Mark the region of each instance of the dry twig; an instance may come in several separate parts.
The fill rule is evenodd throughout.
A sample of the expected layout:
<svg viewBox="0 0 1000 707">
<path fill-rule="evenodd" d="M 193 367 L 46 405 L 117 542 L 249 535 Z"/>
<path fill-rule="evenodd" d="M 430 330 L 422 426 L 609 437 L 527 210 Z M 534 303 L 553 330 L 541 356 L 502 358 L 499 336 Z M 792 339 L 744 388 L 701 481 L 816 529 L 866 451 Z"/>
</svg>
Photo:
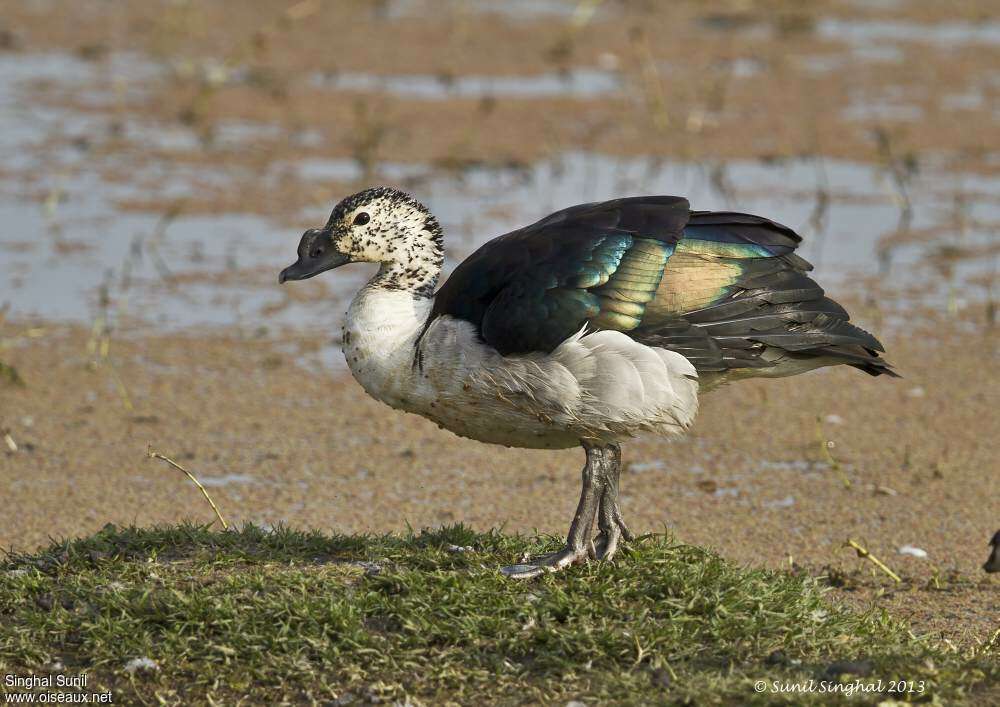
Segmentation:
<svg viewBox="0 0 1000 707">
<path fill-rule="evenodd" d="M 873 555 L 865 548 L 852 539 L 848 539 L 845 544 L 855 550 L 860 558 L 868 559 L 880 569 L 898 583 L 902 582 L 901 578 L 879 559 Z"/>
<path fill-rule="evenodd" d="M 221 514 L 218 508 L 204 487 L 193 474 L 171 459 L 150 449 L 147 449 L 147 457 L 157 459 L 164 461 L 176 469 L 186 474 L 202 493 L 216 514 L 224 529 L 228 530 L 229 526 Z"/>
</svg>

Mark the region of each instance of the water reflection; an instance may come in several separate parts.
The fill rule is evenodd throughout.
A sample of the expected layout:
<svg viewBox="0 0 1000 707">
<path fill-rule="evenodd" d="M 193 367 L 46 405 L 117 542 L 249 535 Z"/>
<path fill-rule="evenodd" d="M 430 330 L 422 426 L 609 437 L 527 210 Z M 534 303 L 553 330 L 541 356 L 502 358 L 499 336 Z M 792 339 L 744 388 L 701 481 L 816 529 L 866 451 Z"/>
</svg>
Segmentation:
<svg viewBox="0 0 1000 707">
<path fill-rule="evenodd" d="M 99 72 L 129 70 L 118 58 L 105 67 L 54 55 L 0 56 L 0 148 L 7 155 L 0 184 L 0 304 L 9 303 L 14 315 L 86 321 L 110 311 L 163 327 L 293 325 L 332 320 L 369 272 L 363 267 L 348 268 L 322 281 L 322 297 L 293 299 L 276 285 L 275 274 L 292 257 L 299 233 L 251 214 L 171 215 L 123 212 L 115 204 L 123 199 L 167 201 L 195 196 L 207 185 L 238 189 L 233 173 L 223 165 L 179 165 L 106 154 L 98 165 L 90 152 L 75 144 L 108 128 L 101 116 L 35 105 L 25 100 L 24 86 L 38 80 L 88 82 Z M 885 166 L 819 158 L 778 161 L 737 160 L 696 163 L 573 152 L 528 165 L 468 165 L 450 169 L 429 164 L 376 163 L 377 179 L 408 189 L 433 209 L 447 229 L 449 268 L 488 239 L 571 204 L 634 194 L 684 194 L 696 209 L 737 210 L 767 215 L 796 229 L 806 238 L 800 253 L 818 267 L 821 280 L 830 288 L 846 287 L 851 274 L 880 275 L 886 286 L 903 289 L 916 284 L 927 297 L 941 296 L 933 282 L 954 284 L 997 271 L 996 232 L 1000 217 L 1000 178 L 950 172 L 942 159 L 923 157 L 920 164 L 902 164 L 888 153 Z M 306 183 L 329 181 L 359 184 L 366 171 L 354 160 L 313 158 L 275 164 L 251 177 L 265 186 L 290 171 Z M 197 143 L 184 129 L 124 121 L 121 132 L 153 150 L 188 150 Z M 235 121 L 217 126 L 216 139 L 234 147 L 280 136 L 279 126 Z M 319 202 L 302 213 L 303 224 L 323 223 L 332 204 Z M 101 174 L 118 171 L 129 178 L 108 181 Z M 475 77 L 467 77 L 466 91 L 478 90 Z M 153 70 L 136 60 L 139 77 Z"/>
<path fill-rule="evenodd" d="M 391 75 L 386 76 L 359 72 L 349 72 L 330 74 L 316 74 L 310 82 L 315 86 L 345 91 L 382 92 L 405 98 L 429 100 L 441 100 L 453 98 L 520 98 L 565 97 L 588 98 L 616 93 L 622 88 L 621 78 L 617 73 L 595 69 L 575 69 L 570 71 L 546 73 L 524 76 L 431 75 L 421 74 Z"/>
<path fill-rule="evenodd" d="M 967 22 L 943 22 L 924 24 L 903 21 L 875 20 L 851 20 L 832 18 L 824 18 L 817 24 L 817 33 L 824 38 L 845 41 L 858 46 L 870 46 L 885 42 L 912 42 L 932 44 L 943 47 L 980 44 L 993 45 L 1000 44 L 1000 23 L 988 21 L 974 24 Z"/>
</svg>

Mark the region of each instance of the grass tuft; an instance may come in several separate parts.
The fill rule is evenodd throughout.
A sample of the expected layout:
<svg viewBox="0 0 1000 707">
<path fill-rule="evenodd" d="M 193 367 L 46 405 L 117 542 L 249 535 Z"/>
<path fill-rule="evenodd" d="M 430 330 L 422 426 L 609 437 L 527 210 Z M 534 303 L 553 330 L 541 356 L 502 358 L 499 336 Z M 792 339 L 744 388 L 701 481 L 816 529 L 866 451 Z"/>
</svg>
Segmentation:
<svg viewBox="0 0 1000 707">
<path fill-rule="evenodd" d="M 960 700 L 1000 677 L 993 646 L 964 654 L 912 636 L 904 625 L 881 612 L 855 613 L 829 603 L 820 579 L 769 570 L 741 568 L 708 551 L 676 543 L 666 536 L 646 536 L 614 565 L 594 563 L 528 582 L 512 582 L 495 571 L 523 555 L 558 548 L 557 539 L 475 532 L 461 525 L 400 536 L 346 536 L 249 525 L 226 532 L 195 525 L 122 529 L 110 525 L 89 538 L 55 543 L 38 554 L 11 553 L 0 565 L 0 673 L 38 674 L 61 662 L 65 673 L 89 673 L 88 691 L 112 689 L 116 702 L 230 703 L 245 695 L 250 703 L 412 701 L 416 703 L 530 703 L 577 699 L 593 703 L 737 703 L 782 701 L 779 695 L 754 693 L 754 681 L 856 680 L 851 670 L 867 673 L 863 681 L 924 680 L 924 691 L 908 699 Z M 907 697 L 882 693 L 852 696 L 853 705 Z M 135 670 L 139 658 L 150 658 L 159 669 Z"/>
<path fill-rule="evenodd" d="M 11 365 L 0 361 L 0 380 L 12 386 L 24 387 L 24 381 L 19 372 L 18 369 Z"/>
</svg>

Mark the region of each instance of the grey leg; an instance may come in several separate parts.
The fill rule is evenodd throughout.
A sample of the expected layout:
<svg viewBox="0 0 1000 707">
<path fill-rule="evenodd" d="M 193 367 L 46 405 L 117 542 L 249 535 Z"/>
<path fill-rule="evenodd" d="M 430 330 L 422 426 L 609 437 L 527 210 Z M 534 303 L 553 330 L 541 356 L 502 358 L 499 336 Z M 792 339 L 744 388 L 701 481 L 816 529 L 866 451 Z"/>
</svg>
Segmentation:
<svg viewBox="0 0 1000 707">
<path fill-rule="evenodd" d="M 568 533 L 566 546 L 560 551 L 540 557 L 533 561 L 501 568 L 501 573 L 513 578 L 522 579 L 534 577 L 546 572 L 554 572 L 576 563 L 585 561 L 588 557 L 596 555 L 592 537 L 594 521 L 607 486 L 606 470 L 608 466 L 608 458 L 611 454 L 610 448 L 597 446 L 587 442 L 582 442 L 587 456 L 582 475 L 582 491 L 576 512 Z"/>
<path fill-rule="evenodd" d="M 619 481 L 621 466 L 621 450 L 617 444 L 609 445 L 607 459 L 607 466 L 605 474 L 606 481 L 600 501 L 598 516 L 598 525 L 600 533 L 596 541 L 596 554 L 599 559 L 610 560 L 614 557 L 622 540 L 629 541 L 634 538 L 623 519 L 618 500 Z"/>
</svg>

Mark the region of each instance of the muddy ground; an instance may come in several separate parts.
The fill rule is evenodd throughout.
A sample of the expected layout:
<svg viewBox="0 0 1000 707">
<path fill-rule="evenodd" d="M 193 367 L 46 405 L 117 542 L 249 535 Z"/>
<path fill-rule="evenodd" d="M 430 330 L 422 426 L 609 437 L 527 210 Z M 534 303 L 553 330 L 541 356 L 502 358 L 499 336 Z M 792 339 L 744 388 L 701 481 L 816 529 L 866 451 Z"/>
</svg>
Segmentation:
<svg viewBox="0 0 1000 707">
<path fill-rule="evenodd" d="M 635 531 L 672 533 L 740 560 L 827 574 L 838 597 L 864 605 L 872 601 L 963 644 L 988 640 L 1000 626 L 1000 583 L 981 571 L 990 535 L 1000 527 L 995 308 L 998 208 L 998 3 L 814 1 L 498 3 L 496 2 L 30 2 L 8 4 L 0 21 L 0 79 L 11 78 L 0 139 L 13 158 L 0 163 L 0 304 L 8 303 L 0 334 L 0 453 L 0 545 L 27 549 L 55 536 L 87 534 L 109 522 L 146 524 L 189 517 L 211 522 L 213 513 L 183 475 L 145 456 L 148 445 L 197 472 L 228 519 L 363 533 L 451 523 L 563 534 L 576 504 L 581 453 L 502 450 L 457 438 L 423 420 L 381 407 L 344 374 L 337 347 L 341 312 L 359 273 L 276 291 L 275 274 L 292 258 L 300 229 L 315 225 L 336 199 L 374 180 L 399 184 L 447 211 L 450 267 L 485 237 L 594 194 L 551 177 L 552 193 L 531 202 L 539 166 L 568 154 L 601 155 L 594 180 L 635 160 L 703 165 L 716 203 L 746 210 L 790 208 L 808 242 L 826 238 L 819 279 L 883 340 L 903 380 L 874 379 L 852 370 L 827 370 L 788 380 L 740 383 L 706 396 L 696 429 L 683 440 L 647 439 L 627 445 L 622 502 Z M 777 203 L 749 166 L 783 164 L 807 164 L 808 184 L 792 177 Z M 843 545 L 849 537 L 869 548 L 905 579 L 899 587 Z M 903 269 L 886 267 L 897 244 L 909 248 Z M 492 174 L 470 209 L 465 188 Z M 642 170 L 616 191 L 643 191 Z M 927 552 L 925 559 L 898 553 L 907 544 Z"/>
<path fill-rule="evenodd" d="M 7 325 L 5 358 L 22 376 L 24 386 L 4 385 L 5 423 L 18 450 L 0 456 L 6 509 L 0 543 L 28 549 L 55 537 L 93 532 L 108 522 L 148 524 L 188 517 L 210 522 L 215 516 L 194 487 L 178 472 L 144 456 L 149 446 L 196 472 L 229 521 L 278 522 L 342 532 L 374 532 L 454 523 L 563 534 L 576 505 L 582 453 L 506 450 L 458 438 L 421 418 L 390 410 L 369 398 L 351 378 L 327 374 L 316 362 L 318 341 L 306 339 L 278 346 L 265 337 L 226 335 L 113 340 L 106 360 L 88 353 L 88 330 L 36 323 L 33 328 Z M 885 341 L 904 379 L 873 379 L 853 370 L 829 370 L 787 380 L 741 382 L 705 396 L 697 426 L 685 439 L 642 439 L 626 445 L 622 503 L 635 532 L 670 531 L 686 542 L 710 546 L 737 560 L 828 574 L 854 602 L 878 598 L 923 626 L 964 641 L 985 638 L 995 627 L 998 584 L 981 571 L 990 534 L 997 529 L 998 382 L 982 369 L 995 355 L 997 338 L 979 313 L 952 322 L 928 312 Z M 905 579 L 902 591 L 843 545 L 850 538 L 867 547 Z M 927 551 L 926 559 L 897 554 L 907 544 Z"/>
</svg>

